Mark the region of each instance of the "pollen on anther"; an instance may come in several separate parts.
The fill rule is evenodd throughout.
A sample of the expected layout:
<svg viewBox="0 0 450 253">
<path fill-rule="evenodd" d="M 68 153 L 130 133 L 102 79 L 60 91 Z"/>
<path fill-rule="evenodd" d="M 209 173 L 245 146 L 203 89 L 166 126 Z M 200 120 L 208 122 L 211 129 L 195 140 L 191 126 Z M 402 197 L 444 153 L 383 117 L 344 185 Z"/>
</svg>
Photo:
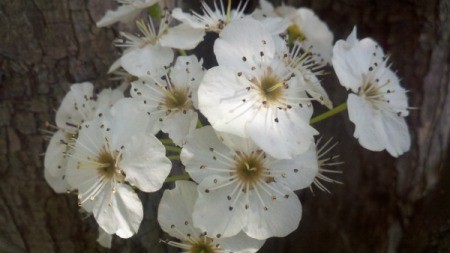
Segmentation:
<svg viewBox="0 0 450 253">
<path fill-rule="evenodd" d="M 299 170 L 298 169 L 294 169 L 294 173 L 298 173 Z"/>
<path fill-rule="evenodd" d="M 267 211 L 268 211 L 268 209 L 265 205 L 264 207 L 264 210 Z"/>
<path fill-rule="evenodd" d="M 248 60 L 247 59 L 244 55 L 242 58 L 242 59 L 244 62 Z"/>
<path fill-rule="evenodd" d="M 273 120 L 277 123 L 280 121 L 278 120 L 280 119 L 276 118 Z"/>
<path fill-rule="evenodd" d="M 231 196 L 228 195 L 227 198 L 229 200 L 231 200 Z"/>
<path fill-rule="evenodd" d="M 185 221 L 184 225 L 185 224 L 187 226 L 189 224 L 188 221 Z"/>
<path fill-rule="evenodd" d="M 229 211 L 232 211 L 233 209 L 233 207 L 231 206 L 229 206 Z"/>
<path fill-rule="evenodd" d="M 287 199 L 288 197 L 289 199 L 289 195 L 287 194 L 283 197 Z"/>
<path fill-rule="evenodd" d="M 175 226 L 173 223 L 171 226 L 172 229 L 176 227 Z"/>
<path fill-rule="evenodd" d="M 219 238 L 221 237 L 221 234 L 217 234 L 216 237 Z"/>
<path fill-rule="evenodd" d="M 211 191 L 209 189 L 205 189 L 205 193 L 209 193 Z"/>
</svg>

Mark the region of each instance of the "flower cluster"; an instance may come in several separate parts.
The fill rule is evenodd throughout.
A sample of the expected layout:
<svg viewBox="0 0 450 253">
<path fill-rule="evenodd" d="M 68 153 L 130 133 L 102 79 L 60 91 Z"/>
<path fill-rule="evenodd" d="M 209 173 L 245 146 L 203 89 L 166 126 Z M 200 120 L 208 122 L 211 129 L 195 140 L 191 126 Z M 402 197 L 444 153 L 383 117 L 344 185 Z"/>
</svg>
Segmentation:
<svg viewBox="0 0 450 253">
<path fill-rule="evenodd" d="M 363 147 L 375 151 L 387 150 L 392 156 L 399 156 L 410 148 L 410 138 L 404 117 L 408 115 L 407 98 L 396 74 L 391 70 L 381 47 L 370 38 L 357 40 L 356 27 L 346 40 L 339 40 L 333 45 L 333 35 L 325 24 L 309 9 L 286 6 L 274 7 L 268 2 L 261 0 L 259 8 L 247 14 L 247 2 L 241 2 L 236 9 L 231 9 L 231 0 L 225 8 L 222 2 L 211 7 L 202 2 L 203 13 L 188 13 L 178 8 L 136 22 L 139 34 L 121 33 L 122 37 L 114 43 L 123 50 L 121 57 L 111 66 L 110 71 L 127 77 L 118 89 L 106 89 L 95 95 L 93 84 L 86 82 L 72 85 L 56 114 L 56 131 L 51 138 L 45 157 L 45 178 L 56 193 L 72 192 L 77 194 L 80 207 L 86 212 L 92 214 L 99 226 L 99 243 L 110 248 L 112 235 L 127 238 L 138 232 L 143 216 L 143 206 L 136 191 L 153 192 L 160 190 L 164 183 L 178 179 L 174 189 L 165 191 L 159 205 L 158 220 L 161 228 L 176 240 L 165 239 L 161 241 L 189 252 L 256 252 L 269 237 L 284 237 L 298 228 L 302 215 L 302 205 L 295 191 L 314 186 L 326 192 L 330 192 L 324 183 L 341 183 L 328 175 L 342 172 L 325 167 L 339 165 L 338 155 L 326 155 L 337 145 L 330 140 L 322 144 L 318 132 L 311 124 L 326 117 L 322 115 L 312 118 L 316 106 L 327 106 L 330 115 L 348 107 L 349 118 L 355 125 L 354 135 Z M 146 9 L 160 10 L 157 1 L 127 0 L 115 11 L 109 11 L 96 25 L 105 26 L 121 21 L 126 22 L 133 19 Z M 324 70 L 333 67 L 342 86 L 351 90 L 347 103 L 334 108 L 321 80 Z M 185 53 L 197 46 L 208 31 L 219 34 L 213 45 L 217 65 L 205 70 L 202 58 Z M 181 160 L 185 174 L 167 178 L 172 168 L 171 160 Z"/>
</svg>

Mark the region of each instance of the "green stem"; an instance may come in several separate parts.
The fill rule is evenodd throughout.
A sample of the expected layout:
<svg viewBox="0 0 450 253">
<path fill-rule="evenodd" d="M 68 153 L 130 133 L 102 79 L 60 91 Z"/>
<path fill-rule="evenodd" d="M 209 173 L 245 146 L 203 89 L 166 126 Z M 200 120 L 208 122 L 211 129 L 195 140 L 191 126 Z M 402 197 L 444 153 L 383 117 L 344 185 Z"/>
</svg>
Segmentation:
<svg viewBox="0 0 450 253">
<path fill-rule="evenodd" d="M 172 146 L 169 146 L 165 145 L 166 150 L 169 151 L 175 152 L 179 154 L 181 152 L 181 148 Z"/>
<path fill-rule="evenodd" d="M 166 157 L 171 160 L 175 160 L 179 161 L 180 159 L 179 155 L 170 155 Z"/>
<path fill-rule="evenodd" d="M 310 124 L 313 124 L 321 121 L 330 117 L 347 109 L 347 104 L 345 103 L 342 104 L 326 112 L 315 117 L 311 119 Z"/>
<path fill-rule="evenodd" d="M 187 55 L 186 51 L 182 49 L 178 49 L 179 54 L 182 56 L 186 56 Z"/>
<path fill-rule="evenodd" d="M 190 179 L 190 177 L 188 173 L 184 173 L 184 174 L 172 176 L 171 177 L 167 177 L 165 181 L 164 181 L 165 183 L 174 182 L 178 180 L 185 180 Z"/>
<path fill-rule="evenodd" d="M 197 123 L 196 128 L 200 128 L 203 127 L 203 126 L 200 120 L 198 120 Z"/>
<path fill-rule="evenodd" d="M 165 145 L 168 144 L 168 145 L 172 145 L 173 143 L 171 139 L 167 138 L 164 138 L 159 140 Z"/>
</svg>

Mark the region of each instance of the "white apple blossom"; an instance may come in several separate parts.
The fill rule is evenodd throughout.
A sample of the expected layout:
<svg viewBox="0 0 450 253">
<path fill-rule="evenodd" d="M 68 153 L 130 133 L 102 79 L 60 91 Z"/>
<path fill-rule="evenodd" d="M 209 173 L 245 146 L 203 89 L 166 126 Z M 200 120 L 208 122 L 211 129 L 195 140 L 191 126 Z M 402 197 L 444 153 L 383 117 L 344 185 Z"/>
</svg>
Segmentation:
<svg viewBox="0 0 450 253">
<path fill-rule="evenodd" d="M 250 253 L 255 252 L 264 244 L 264 240 L 257 240 L 249 237 L 242 232 L 235 236 L 226 238 L 222 237 L 218 238 L 210 235 L 207 231 L 203 231 L 193 225 L 192 214 L 195 202 L 198 196 L 197 187 L 195 183 L 188 181 L 177 181 L 174 189 L 165 191 L 161 199 L 158 210 L 158 221 L 162 229 L 170 235 L 182 241 L 181 242 L 165 241 L 168 244 L 180 248 L 187 253 Z"/>
<path fill-rule="evenodd" d="M 311 52 L 314 59 L 318 62 L 330 63 L 332 54 L 333 42 L 334 37 L 333 34 L 325 23 L 309 8 L 299 8 L 297 9 L 291 6 L 284 5 L 274 8 L 272 4 L 265 0 L 260 0 L 260 9 L 256 11 L 256 17 L 267 16 L 269 17 L 280 16 L 289 20 L 290 24 L 288 31 L 290 38 L 295 41 L 300 41 L 303 49 Z"/>
<path fill-rule="evenodd" d="M 116 0 L 120 5 L 116 10 L 112 11 L 113 10 L 108 10 L 104 17 L 96 23 L 97 27 L 103 27 L 108 26 L 120 21 L 125 23 L 130 22 L 136 18 L 140 14 L 142 10 L 147 8 L 159 2 L 161 0 Z"/>
<path fill-rule="evenodd" d="M 203 29 L 207 32 L 211 32 L 220 33 L 225 26 L 232 22 L 243 18 L 247 16 L 244 12 L 249 1 L 240 1 L 236 9 L 231 9 L 231 0 L 230 0 L 226 10 L 223 4 L 223 1 L 219 1 L 220 5 L 218 6 L 216 1 L 214 1 L 214 9 L 211 8 L 206 2 L 202 1 L 202 5 L 203 15 L 193 11 L 191 14 L 183 12 L 180 8 L 175 8 L 172 12 L 173 17 L 185 24 L 197 29 Z M 287 20 L 277 17 L 268 17 L 260 20 L 268 31 L 273 34 L 279 34 L 285 31 L 289 24 Z"/>
<path fill-rule="evenodd" d="M 314 140 L 313 136 L 318 132 L 309 125 L 309 121 L 313 112 L 312 105 L 305 91 L 305 84 L 302 79 L 295 76 L 299 73 L 296 68 L 302 60 L 302 56 L 298 56 L 290 63 L 283 59 L 290 57 L 285 51 L 285 46 L 279 43 L 281 39 L 273 36 L 267 32 L 260 22 L 249 18 L 245 18 L 231 23 L 222 31 L 220 38 L 215 41 L 214 50 L 219 66 L 211 68 L 207 71 L 199 88 L 199 108 L 216 130 L 251 138 L 259 147 L 272 156 L 282 159 L 289 159 L 307 150 Z"/>
<path fill-rule="evenodd" d="M 409 114 L 406 93 L 404 89 L 400 86 L 398 77 L 389 67 L 383 51 L 376 42 L 369 38 L 358 40 L 356 36 L 356 26 L 346 40 L 339 40 L 335 45 L 333 49 L 333 66 L 341 84 L 348 89 L 354 92 L 348 96 L 347 102 L 349 115 L 350 120 L 355 124 L 355 129 L 354 136 L 364 148 L 374 151 L 379 151 L 386 149 L 392 156 L 396 157 L 409 150 L 411 143 L 407 125 L 404 118 Z"/>
<path fill-rule="evenodd" d="M 139 80 L 132 83 L 132 88 L 130 92 L 133 98 L 141 102 L 145 111 L 149 116 L 150 120 L 155 123 L 156 132 L 160 130 L 169 134 L 169 136 L 176 145 L 181 146 L 184 144 L 186 138 L 193 129 L 195 129 L 198 119 L 196 108 L 198 108 L 198 96 L 197 98 L 198 87 L 204 75 L 202 64 L 195 56 L 181 56 L 177 58 L 175 65 L 172 68 L 168 69 L 166 75 L 162 76 L 154 76 L 150 75 L 150 81 Z"/>
<path fill-rule="evenodd" d="M 166 14 L 161 21 L 158 30 L 149 16 L 148 24 L 142 20 L 138 20 L 136 23 L 140 31 L 141 35 L 133 35 L 128 33 L 122 32 L 123 40 L 117 40 L 116 46 L 125 48 L 124 53 L 120 59 L 120 65 L 129 73 L 135 76 L 142 78 L 149 75 L 156 75 L 155 71 L 161 70 L 163 67 L 167 67 L 173 62 L 174 54 L 171 48 L 184 49 L 193 49 L 202 41 L 205 33 L 202 29 L 194 29 L 187 25 L 183 24 L 170 28 L 171 16 Z M 114 70 L 120 66 L 117 62 L 111 66 L 110 71 Z"/>
<path fill-rule="evenodd" d="M 93 84 L 88 82 L 74 84 L 70 87 L 70 91 L 65 96 L 59 108 L 56 113 L 56 129 L 58 129 L 51 138 L 45 154 L 44 163 L 44 176 L 47 182 L 55 192 L 62 193 L 70 190 L 71 188 L 68 184 L 65 179 L 67 160 L 67 153 L 70 152 L 70 148 L 78 134 L 79 126 L 84 122 L 93 119 L 95 115 L 105 110 L 109 110 L 113 103 L 123 97 L 123 92 L 118 89 L 104 89 L 94 100 Z"/>
<path fill-rule="evenodd" d="M 304 153 L 289 160 L 279 160 L 272 157 L 257 146 L 249 139 L 245 139 L 234 135 L 220 134 L 223 144 L 217 136 L 211 126 L 207 126 L 202 128 L 194 130 L 181 152 L 180 158 L 191 178 L 199 184 L 199 197 L 195 204 L 193 214 L 194 225 L 204 231 L 208 231 L 209 235 L 217 238 L 233 236 L 243 231 L 250 237 L 261 240 L 274 236 L 280 237 L 288 235 L 298 227 L 301 217 L 302 210 L 300 201 L 294 191 L 307 187 L 313 182 L 317 172 L 317 158 L 313 145 Z"/>
<path fill-rule="evenodd" d="M 172 16 L 176 19 L 194 28 L 203 29 L 208 32 L 214 32 L 218 33 L 229 23 L 234 20 L 236 20 L 245 17 L 244 10 L 248 2 L 249 1 L 240 1 L 238 6 L 236 10 L 224 9 L 223 1 L 219 1 L 220 5 L 218 6 L 216 1 L 214 1 L 214 9 L 211 8 L 206 2 L 202 1 L 201 3 L 202 5 L 203 15 L 196 12 L 192 12 L 192 14 L 187 13 L 183 12 L 180 8 L 175 8 L 172 12 Z"/>
<path fill-rule="evenodd" d="M 115 234 L 126 239 L 136 233 L 143 218 L 143 211 L 142 204 L 132 187 L 132 185 L 145 192 L 152 192 L 160 189 L 171 168 L 171 162 L 165 156 L 165 148 L 156 137 L 148 133 L 148 118 L 142 115 L 138 104 L 128 97 L 118 101 L 111 109 L 110 113 L 101 113 L 93 120 L 82 124 L 68 162 L 67 174 L 66 179 L 73 188 L 78 190 L 79 203 L 87 212 L 92 212 L 99 226 L 108 234 Z"/>
</svg>

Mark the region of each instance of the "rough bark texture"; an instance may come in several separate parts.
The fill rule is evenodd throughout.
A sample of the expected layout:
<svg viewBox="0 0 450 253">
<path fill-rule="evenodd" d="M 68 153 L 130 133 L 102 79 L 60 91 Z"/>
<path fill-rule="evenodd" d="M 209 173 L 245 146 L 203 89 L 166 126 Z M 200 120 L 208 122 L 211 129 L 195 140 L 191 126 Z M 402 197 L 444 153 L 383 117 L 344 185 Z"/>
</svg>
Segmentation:
<svg viewBox="0 0 450 253">
<path fill-rule="evenodd" d="M 446 0 L 396 1 L 311 0 L 307 1 L 291 1 L 295 6 L 311 6 L 329 25 L 337 39 L 346 38 L 354 25 L 358 25 L 359 37 L 372 36 L 391 54 L 391 62 L 402 79 L 402 83 L 409 91 L 410 105 L 416 108 L 407 119 L 413 140 L 411 151 L 395 160 L 385 152 L 372 152 L 362 149 L 352 137 L 354 127 L 345 113 L 335 117 L 332 124 L 328 121 L 317 124 L 318 130 L 330 132 L 340 141 L 338 152 L 346 163 L 339 168 L 345 172 L 338 178 L 344 185 L 327 185 L 332 194 L 315 191 L 315 195 L 306 190 L 300 193 L 304 213 L 299 229 L 285 238 L 275 238 L 267 241 L 261 252 L 445 252 L 450 249 L 450 174 L 449 170 L 450 96 L 449 64 L 450 40 L 450 2 Z M 96 243 L 97 229 L 93 218 L 79 212 L 75 195 L 53 193 L 43 178 L 43 155 L 47 145 L 39 129 L 45 128 L 46 122 L 53 122 L 55 111 L 71 83 L 92 80 L 98 88 L 110 85 L 105 73 L 118 54 L 112 44 L 118 30 L 96 28 L 94 23 L 114 4 L 110 1 L 92 0 L 2 0 L 0 4 L 0 227 L 0 252 L 108 252 Z M 154 221 L 160 193 L 139 195 L 144 203 L 145 217 L 138 235 L 128 240 L 115 239 L 111 252 L 166 252 L 173 251 L 157 241 L 164 235 Z M 344 102 L 347 95 L 333 74 L 325 78 L 334 103 Z"/>
</svg>

